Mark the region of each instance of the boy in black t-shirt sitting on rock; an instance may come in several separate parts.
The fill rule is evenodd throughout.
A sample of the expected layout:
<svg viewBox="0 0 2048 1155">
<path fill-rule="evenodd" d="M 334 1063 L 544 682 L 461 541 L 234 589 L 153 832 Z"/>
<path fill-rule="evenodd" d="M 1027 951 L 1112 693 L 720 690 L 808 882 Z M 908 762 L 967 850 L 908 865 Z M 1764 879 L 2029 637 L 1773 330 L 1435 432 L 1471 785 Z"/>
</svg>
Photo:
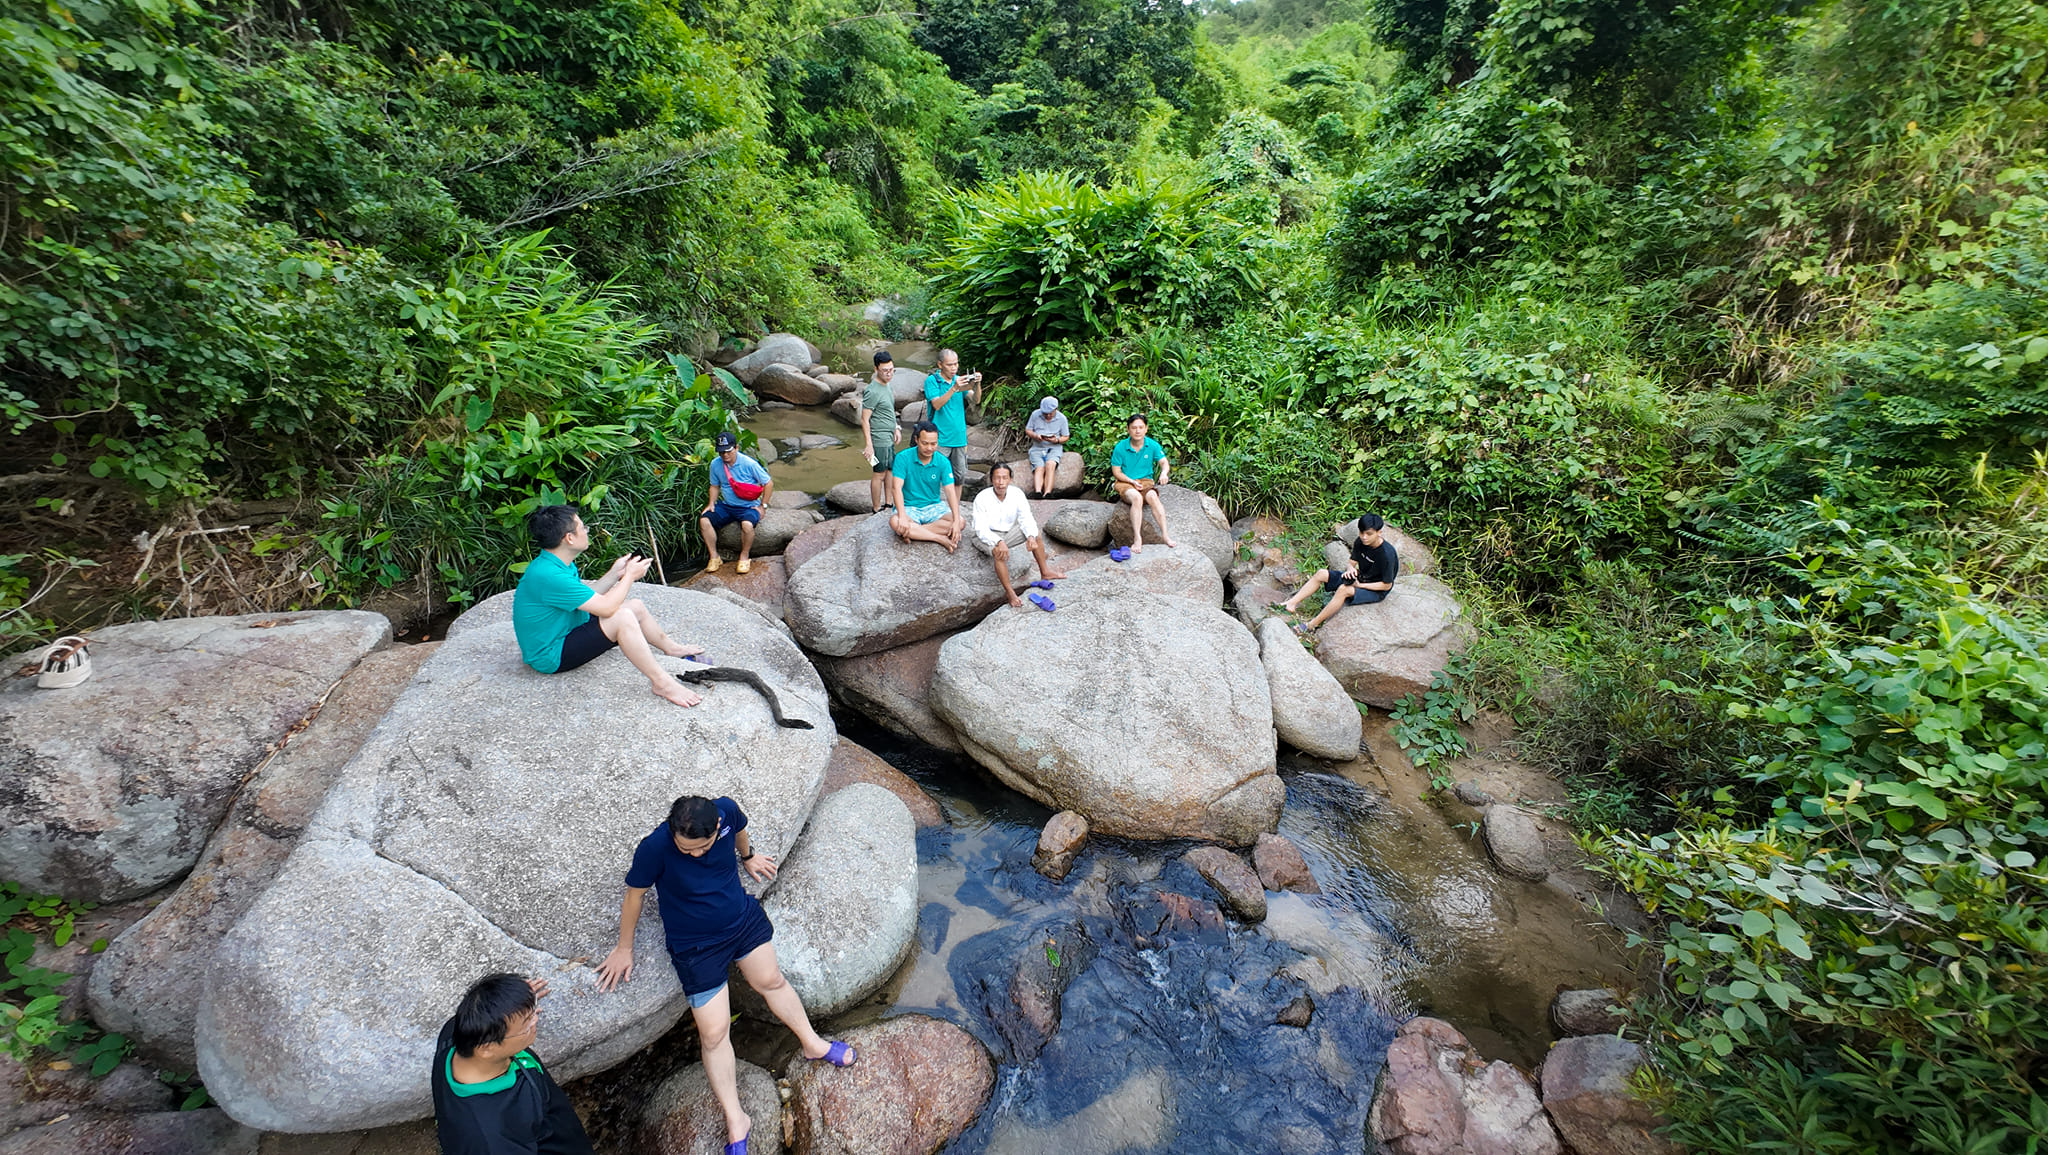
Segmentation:
<svg viewBox="0 0 2048 1155">
<path fill-rule="evenodd" d="M 1382 601 L 1391 590 L 1398 571 L 1398 557 L 1393 544 L 1384 537 L 1384 518 L 1368 512 L 1357 519 L 1358 537 L 1351 547 L 1348 562 L 1342 570 L 1320 569 L 1286 602 L 1276 604 L 1290 613 L 1295 613 L 1300 603 L 1319 587 L 1331 594 L 1327 604 L 1309 624 L 1294 626 L 1298 634 L 1318 629 L 1345 605 L 1365 605 Z"/>
<path fill-rule="evenodd" d="M 539 1016 L 538 998 L 547 994 L 547 981 L 502 973 L 488 975 L 471 987 L 438 1036 L 431 1070 L 432 1092 L 440 1150 L 447 1155 L 592 1155 L 592 1146 L 568 1098 L 528 1048 L 536 1041 Z"/>
</svg>

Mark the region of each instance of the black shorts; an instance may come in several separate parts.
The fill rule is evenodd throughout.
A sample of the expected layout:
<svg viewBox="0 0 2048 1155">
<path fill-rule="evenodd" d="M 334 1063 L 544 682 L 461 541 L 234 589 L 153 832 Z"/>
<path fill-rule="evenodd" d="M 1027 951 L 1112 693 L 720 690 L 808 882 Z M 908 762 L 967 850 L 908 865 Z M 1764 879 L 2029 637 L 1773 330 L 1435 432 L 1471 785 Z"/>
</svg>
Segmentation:
<svg viewBox="0 0 2048 1155">
<path fill-rule="evenodd" d="M 582 666 L 596 657 L 617 646 L 617 642 L 604 634 L 599 619 L 593 617 L 575 628 L 563 639 L 560 661 L 556 672 L 566 672 Z"/>
<path fill-rule="evenodd" d="M 714 992 L 726 983 L 731 969 L 736 962 L 772 939 L 773 929 L 759 901 L 749 896 L 747 911 L 727 933 L 716 937 L 669 945 L 670 957 L 685 995 L 694 997 Z"/>
<path fill-rule="evenodd" d="M 1372 604 L 1382 601 L 1390 591 L 1374 590 L 1362 588 L 1355 588 L 1347 604 L 1356 605 Z M 1324 586 L 1324 592 L 1333 595 L 1346 583 L 1341 571 L 1331 570 Z"/>
</svg>

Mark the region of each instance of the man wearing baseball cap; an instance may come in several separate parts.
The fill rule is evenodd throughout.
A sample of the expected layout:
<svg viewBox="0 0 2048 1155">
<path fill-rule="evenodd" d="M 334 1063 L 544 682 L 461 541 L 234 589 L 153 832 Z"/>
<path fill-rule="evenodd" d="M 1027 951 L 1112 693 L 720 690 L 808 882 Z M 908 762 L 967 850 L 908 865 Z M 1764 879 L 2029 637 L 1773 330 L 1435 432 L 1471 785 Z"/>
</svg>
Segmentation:
<svg viewBox="0 0 2048 1155">
<path fill-rule="evenodd" d="M 1031 473 L 1031 496 L 1041 498 L 1049 497 L 1053 488 L 1058 464 L 1064 453 L 1063 445 L 1070 439 L 1069 423 L 1064 414 L 1058 412 L 1058 400 L 1047 395 L 1026 421 L 1026 435 L 1029 443 L 1028 462 Z"/>
<path fill-rule="evenodd" d="M 740 452 L 736 435 L 728 431 L 718 433 L 715 440 L 717 456 L 710 464 L 707 504 L 700 514 L 699 523 L 709 558 L 705 572 L 716 572 L 722 565 L 718 550 L 717 533 L 726 525 L 739 523 L 741 540 L 736 569 L 739 574 L 749 573 L 751 566 L 749 555 L 761 509 L 772 494 L 773 482 L 767 471 L 754 459 Z"/>
</svg>

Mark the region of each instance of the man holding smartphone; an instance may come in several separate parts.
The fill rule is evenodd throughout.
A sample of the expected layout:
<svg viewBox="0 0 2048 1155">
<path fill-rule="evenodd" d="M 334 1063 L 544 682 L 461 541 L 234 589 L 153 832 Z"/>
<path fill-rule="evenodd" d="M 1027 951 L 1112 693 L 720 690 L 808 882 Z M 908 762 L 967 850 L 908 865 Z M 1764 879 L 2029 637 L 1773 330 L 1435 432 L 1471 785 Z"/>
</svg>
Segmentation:
<svg viewBox="0 0 2048 1155">
<path fill-rule="evenodd" d="M 936 371 L 925 380 L 925 392 L 928 408 L 927 418 L 938 430 L 938 448 L 949 459 L 956 482 L 964 486 L 968 473 L 966 419 L 967 404 L 969 397 L 979 404 L 981 373 L 959 376 L 959 356 L 953 349 L 940 349 Z"/>
<path fill-rule="evenodd" d="M 679 706 L 692 707 L 702 700 L 656 662 L 655 652 L 679 658 L 702 654 L 702 648 L 680 645 L 668 637 L 640 599 L 627 597 L 632 585 L 646 574 L 652 559 L 629 555 L 619 558 L 596 583 L 583 582 L 574 562 L 590 545 L 590 530 L 571 505 L 556 505 L 539 508 L 528 517 L 528 527 L 543 549 L 525 569 L 514 595 L 512 621 L 523 659 L 532 669 L 547 675 L 576 669 L 616 646 L 648 680 L 655 694 Z"/>
<path fill-rule="evenodd" d="M 1320 568 L 1294 596 L 1276 605 L 1291 614 L 1296 613 L 1301 602 L 1320 587 L 1330 594 L 1328 602 L 1308 624 L 1295 624 L 1295 633 L 1302 634 L 1317 629 L 1347 605 L 1367 605 L 1383 601 L 1391 590 L 1398 573 L 1399 561 L 1394 545 L 1384 537 L 1384 519 L 1375 513 L 1365 513 L 1356 520 L 1358 535 L 1350 550 L 1346 565 L 1340 569 Z"/>
</svg>

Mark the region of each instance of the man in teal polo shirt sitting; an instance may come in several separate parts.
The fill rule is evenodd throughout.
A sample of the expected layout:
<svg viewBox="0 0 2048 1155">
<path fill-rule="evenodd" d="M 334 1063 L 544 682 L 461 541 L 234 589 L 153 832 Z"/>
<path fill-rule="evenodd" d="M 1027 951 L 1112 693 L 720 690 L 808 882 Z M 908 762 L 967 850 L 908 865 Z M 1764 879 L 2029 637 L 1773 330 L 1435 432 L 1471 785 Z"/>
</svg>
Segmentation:
<svg viewBox="0 0 2048 1155">
<path fill-rule="evenodd" d="M 523 574 L 514 594 L 512 620 L 524 661 L 534 670 L 547 674 L 570 671 L 616 646 L 649 681 L 655 694 L 682 707 L 694 706 L 702 700 L 656 662 L 655 651 L 678 658 L 702 654 L 701 648 L 681 645 L 669 639 L 640 599 L 627 597 L 630 587 L 646 573 L 651 560 L 629 555 L 618 559 L 594 585 L 581 581 L 574 560 L 590 546 L 589 530 L 572 506 L 560 505 L 538 508 L 528 519 L 528 528 L 543 548 Z"/>
<path fill-rule="evenodd" d="M 890 526 L 904 541 L 932 541 L 943 545 L 951 552 L 957 549 L 964 524 L 959 507 L 959 491 L 951 461 L 938 452 L 939 434 L 932 421 L 919 421 L 913 430 L 913 445 L 897 453 L 891 469 L 891 488 L 896 511 L 890 518 Z"/>
<path fill-rule="evenodd" d="M 941 349 L 938 355 L 936 371 L 925 380 L 925 392 L 928 411 L 927 418 L 937 429 L 939 449 L 948 457 L 955 479 L 964 479 L 968 469 L 967 405 L 970 398 L 979 403 L 980 373 L 958 376 L 959 356 L 953 349 Z"/>
</svg>

